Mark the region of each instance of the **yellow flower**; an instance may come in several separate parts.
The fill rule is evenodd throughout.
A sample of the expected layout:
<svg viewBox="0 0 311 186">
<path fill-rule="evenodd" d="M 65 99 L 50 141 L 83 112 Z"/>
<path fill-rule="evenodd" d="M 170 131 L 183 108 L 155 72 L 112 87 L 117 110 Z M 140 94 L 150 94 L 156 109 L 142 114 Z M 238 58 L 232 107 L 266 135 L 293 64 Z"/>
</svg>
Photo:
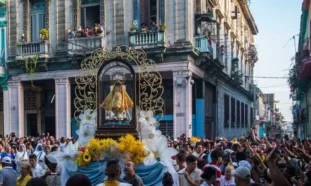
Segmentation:
<svg viewBox="0 0 311 186">
<path fill-rule="evenodd" d="M 144 147 L 144 143 L 138 140 L 136 140 L 134 136 L 129 134 L 125 136 L 120 138 L 119 141 L 118 148 L 119 146 L 119 151 L 122 153 L 127 153 L 129 154 L 128 159 L 129 160 L 133 161 L 136 164 L 143 162 L 144 158 L 149 155 L 145 150 Z"/>
<path fill-rule="evenodd" d="M 190 140 L 191 142 L 196 143 L 200 141 L 200 139 L 196 137 L 191 137 Z"/>
<path fill-rule="evenodd" d="M 115 140 L 108 138 L 109 139 L 104 139 L 99 141 L 100 149 L 101 150 L 106 150 L 104 151 L 108 150 L 109 147 L 113 146 L 117 146 L 117 142 Z"/>
<path fill-rule="evenodd" d="M 86 166 L 90 163 L 89 162 L 85 162 L 83 158 L 84 154 L 84 152 L 80 152 L 77 158 L 76 159 L 77 164 L 80 166 Z"/>
<path fill-rule="evenodd" d="M 91 140 L 90 138 L 89 145 L 88 144 L 87 148 L 93 151 L 96 151 L 100 149 L 100 144 L 98 140 L 93 138 Z"/>
<path fill-rule="evenodd" d="M 88 150 L 84 150 L 86 151 L 83 153 L 83 161 L 87 163 L 89 163 L 91 160 L 92 159 L 90 154 Z"/>
</svg>

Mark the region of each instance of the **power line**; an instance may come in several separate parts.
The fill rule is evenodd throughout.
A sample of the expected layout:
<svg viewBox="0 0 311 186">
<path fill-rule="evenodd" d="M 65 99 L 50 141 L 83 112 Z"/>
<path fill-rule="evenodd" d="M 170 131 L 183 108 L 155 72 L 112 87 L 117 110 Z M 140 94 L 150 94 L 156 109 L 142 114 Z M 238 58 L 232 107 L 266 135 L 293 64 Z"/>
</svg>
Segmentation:
<svg viewBox="0 0 311 186">
<path fill-rule="evenodd" d="M 276 87 L 285 86 L 289 84 L 282 84 L 280 85 L 276 85 L 263 87 L 258 87 L 261 88 L 265 88 Z"/>
<path fill-rule="evenodd" d="M 288 77 L 283 76 L 285 77 L 274 77 L 260 76 L 246 76 L 244 77 L 253 78 L 261 78 L 274 79 L 287 79 Z"/>
</svg>

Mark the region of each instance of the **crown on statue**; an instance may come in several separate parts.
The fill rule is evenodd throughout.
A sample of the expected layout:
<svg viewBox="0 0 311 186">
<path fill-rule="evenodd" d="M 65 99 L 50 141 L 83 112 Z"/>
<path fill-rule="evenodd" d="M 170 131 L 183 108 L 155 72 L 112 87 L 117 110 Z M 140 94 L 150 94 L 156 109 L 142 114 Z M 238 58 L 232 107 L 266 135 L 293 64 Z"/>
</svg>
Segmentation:
<svg viewBox="0 0 311 186">
<path fill-rule="evenodd" d="M 111 75 L 111 79 L 113 82 L 114 83 L 118 83 L 123 84 L 123 83 L 125 80 L 125 73 L 121 71 L 114 71 L 116 72 L 112 72 Z"/>
</svg>

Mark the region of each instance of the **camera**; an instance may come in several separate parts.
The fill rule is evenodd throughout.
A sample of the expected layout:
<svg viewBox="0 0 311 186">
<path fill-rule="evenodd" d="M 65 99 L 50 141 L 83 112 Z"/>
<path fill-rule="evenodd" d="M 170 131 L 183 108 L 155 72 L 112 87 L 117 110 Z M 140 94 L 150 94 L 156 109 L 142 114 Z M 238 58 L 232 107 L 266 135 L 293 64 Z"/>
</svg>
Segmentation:
<svg viewBox="0 0 311 186">
<path fill-rule="evenodd" d="M 192 85 L 195 83 L 193 79 L 191 79 L 190 82 L 191 86 Z"/>
</svg>

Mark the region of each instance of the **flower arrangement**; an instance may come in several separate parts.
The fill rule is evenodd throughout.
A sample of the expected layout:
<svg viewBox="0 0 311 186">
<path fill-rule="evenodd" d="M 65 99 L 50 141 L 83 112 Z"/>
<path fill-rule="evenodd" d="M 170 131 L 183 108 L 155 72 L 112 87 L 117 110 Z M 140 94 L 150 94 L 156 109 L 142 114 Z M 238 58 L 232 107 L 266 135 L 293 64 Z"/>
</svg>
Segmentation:
<svg viewBox="0 0 311 186">
<path fill-rule="evenodd" d="M 134 25 L 133 24 L 130 28 L 130 31 L 136 32 L 138 29 L 138 27 Z"/>
<path fill-rule="evenodd" d="M 135 139 L 133 135 L 129 134 L 120 138 L 118 142 L 112 139 L 93 139 L 95 138 L 90 139 L 88 144 L 85 148 L 80 148 L 79 154 L 76 159 L 76 163 L 80 166 L 85 166 L 89 165 L 93 161 L 104 161 L 107 159 L 114 157 L 121 157 L 126 155 L 125 160 L 130 160 L 137 164 L 141 163 L 149 154 L 144 148 L 144 143 Z"/>
<path fill-rule="evenodd" d="M 166 28 L 166 25 L 164 24 L 163 24 L 159 25 L 159 27 L 160 31 L 164 32 Z"/>
<path fill-rule="evenodd" d="M 40 30 L 40 37 L 44 40 L 46 40 L 47 39 L 49 35 L 49 31 L 46 29 L 44 28 Z"/>
<path fill-rule="evenodd" d="M 190 142 L 195 143 L 199 142 L 201 140 L 199 138 L 195 137 L 191 137 L 190 140 Z"/>
<path fill-rule="evenodd" d="M 144 143 L 140 141 L 135 139 L 133 135 L 128 134 L 125 136 L 120 138 L 119 141 L 118 147 L 120 151 L 120 153 L 128 154 L 129 155 L 127 158 L 127 159 L 132 161 L 136 164 L 138 164 L 144 161 L 145 157 L 149 156 L 149 152 L 144 149 Z"/>
</svg>

